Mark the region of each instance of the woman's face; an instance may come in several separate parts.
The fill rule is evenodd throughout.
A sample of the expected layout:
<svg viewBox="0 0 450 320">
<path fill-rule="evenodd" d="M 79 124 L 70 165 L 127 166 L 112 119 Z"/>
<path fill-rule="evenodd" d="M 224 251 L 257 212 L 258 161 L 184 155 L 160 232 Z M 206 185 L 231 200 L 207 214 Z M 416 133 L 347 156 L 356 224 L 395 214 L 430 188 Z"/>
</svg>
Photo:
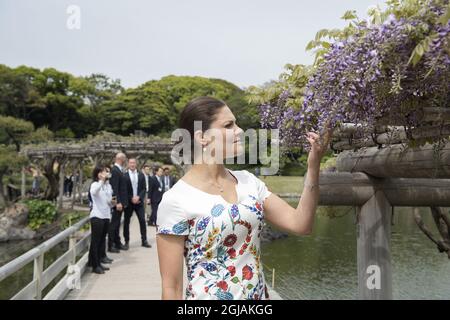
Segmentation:
<svg viewBox="0 0 450 320">
<path fill-rule="evenodd" d="M 244 149 L 241 140 L 243 131 L 236 123 L 236 119 L 232 112 L 228 106 L 224 106 L 216 115 L 215 121 L 211 123 L 210 129 L 214 136 L 213 138 L 207 132 L 205 136 L 209 141 L 207 147 L 217 150 L 222 150 L 223 159 L 235 157 L 243 153 Z"/>
<path fill-rule="evenodd" d="M 103 171 L 99 172 L 98 177 L 99 181 L 100 180 L 102 179 L 101 175 L 102 176 L 107 179 L 108 179 L 110 171 L 108 168 L 104 169 Z"/>
</svg>

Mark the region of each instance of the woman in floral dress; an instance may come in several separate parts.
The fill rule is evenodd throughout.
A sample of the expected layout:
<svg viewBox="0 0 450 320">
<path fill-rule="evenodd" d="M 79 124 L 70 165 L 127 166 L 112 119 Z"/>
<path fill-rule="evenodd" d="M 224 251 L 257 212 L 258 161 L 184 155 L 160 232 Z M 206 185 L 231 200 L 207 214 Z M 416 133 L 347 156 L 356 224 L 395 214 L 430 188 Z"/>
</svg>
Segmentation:
<svg viewBox="0 0 450 320">
<path fill-rule="evenodd" d="M 162 282 L 162 299 L 183 299 L 183 264 L 185 260 L 187 270 L 186 299 L 247 299 L 252 300 L 269 299 L 261 261 L 260 237 L 265 221 L 294 234 L 303 235 L 311 233 L 319 195 L 318 184 L 320 161 L 326 150 L 332 131 L 328 130 L 321 144 L 318 133 L 307 132 L 307 138 L 312 146 L 308 156 L 308 167 L 304 189 L 297 208 L 292 208 L 288 203 L 269 191 L 264 182 L 248 171 L 230 171 L 223 164 L 225 158 L 237 156 L 244 151 L 240 140 L 243 130 L 237 126 L 235 116 L 224 102 L 210 97 L 200 97 L 190 102 L 183 110 L 180 117 L 180 128 L 188 131 L 192 144 L 192 151 L 199 145 L 201 153 L 194 151 L 193 164 L 191 168 L 169 191 L 165 192 L 158 211 L 157 230 L 157 244 Z M 194 125 L 194 121 L 202 121 L 199 127 Z"/>
</svg>

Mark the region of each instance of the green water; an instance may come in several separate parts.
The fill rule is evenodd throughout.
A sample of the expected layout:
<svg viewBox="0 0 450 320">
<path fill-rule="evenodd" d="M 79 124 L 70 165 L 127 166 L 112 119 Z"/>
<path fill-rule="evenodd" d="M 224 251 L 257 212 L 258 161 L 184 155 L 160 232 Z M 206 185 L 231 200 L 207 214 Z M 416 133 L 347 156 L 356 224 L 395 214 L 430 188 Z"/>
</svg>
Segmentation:
<svg viewBox="0 0 450 320">
<path fill-rule="evenodd" d="M 313 234 L 309 236 L 299 237 L 293 236 L 264 245 L 262 249 L 263 254 L 262 261 L 266 267 L 266 280 L 271 283 L 271 273 L 268 268 L 275 268 L 275 290 L 285 299 L 357 299 L 357 291 L 356 228 L 354 210 L 350 207 L 335 207 L 337 211 L 343 213 L 350 212 L 342 217 L 331 219 L 323 215 L 317 215 Z M 394 208 L 394 214 L 391 238 L 391 256 L 393 272 L 393 299 L 450 299 L 450 261 L 445 254 L 439 253 L 435 246 L 418 228 L 414 222 L 412 208 L 404 207 Z M 429 208 L 421 208 L 422 217 L 431 230 L 435 230 Z"/>
<path fill-rule="evenodd" d="M 10 299 L 12 297 L 22 288 L 32 281 L 33 277 L 33 261 L 20 270 L 0 282 L 0 300 Z M 21 241 L 12 241 L 5 243 L 0 243 L 0 266 L 5 264 L 43 242 L 45 240 L 25 240 Z M 44 269 L 50 265 L 61 255 L 68 249 L 68 241 L 64 241 L 51 249 L 44 256 Z M 66 270 L 63 270 L 57 278 L 49 284 L 47 288 L 43 292 L 44 295 L 51 289 L 64 274 Z"/>
</svg>

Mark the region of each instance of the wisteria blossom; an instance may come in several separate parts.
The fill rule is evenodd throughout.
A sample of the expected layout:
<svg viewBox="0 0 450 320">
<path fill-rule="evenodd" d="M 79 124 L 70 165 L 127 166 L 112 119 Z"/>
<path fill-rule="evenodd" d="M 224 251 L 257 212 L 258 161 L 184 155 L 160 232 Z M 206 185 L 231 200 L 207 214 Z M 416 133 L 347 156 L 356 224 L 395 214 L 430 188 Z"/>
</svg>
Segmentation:
<svg viewBox="0 0 450 320">
<path fill-rule="evenodd" d="M 380 118 L 388 116 L 393 122 L 410 127 L 420 126 L 421 122 L 420 116 L 423 107 L 450 107 L 450 34 L 450 23 L 437 22 L 439 17 L 446 11 L 443 5 L 430 6 L 428 14 L 424 17 L 398 18 L 392 14 L 380 24 L 370 24 L 364 21 L 359 23 L 354 33 L 346 39 L 332 43 L 321 64 L 317 66 L 311 75 L 305 89 L 303 103 L 296 106 L 289 105 L 289 89 L 283 92 L 276 103 L 261 106 L 261 120 L 263 126 L 280 129 L 283 144 L 291 146 L 302 145 L 307 149 L 308 144 L 303 134 L 307 131 L 320 131 L 325 129 L 326 125 L 334 127 L 345 122 L 362 124 L 360 131 L 373 127 Z M 430 35 L 432 39 L 418 63 L 411 63 L 410 58 L 416 46 Z"/>
</svg>

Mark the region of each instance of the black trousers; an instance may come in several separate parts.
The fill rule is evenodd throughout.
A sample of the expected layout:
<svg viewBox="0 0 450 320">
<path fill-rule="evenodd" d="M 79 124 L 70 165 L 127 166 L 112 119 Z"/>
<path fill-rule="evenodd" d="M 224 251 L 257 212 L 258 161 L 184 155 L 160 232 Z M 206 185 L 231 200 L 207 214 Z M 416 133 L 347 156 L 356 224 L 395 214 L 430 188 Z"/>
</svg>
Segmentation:
<svg viewBox="0 0 450 320">
<path fill-rule="evenodd" d="M 103 219 L 95 217 L 90 218 L 91 230 L 91 239 L 89 253 L 88 265 L 94 268 L 100 266 L 100 262 L 102 258 L 106 257 L 106 237 L 108 232 L 109 224 L 110 224 L 109 219 Z"/>
<path fill-rule="evenodd" d="M 155 204 L 152 200 L 151 204 L 151 208 L 152 210 L 150 218 L 150 224 L 156 224 L 157 220 L 157 213 L 159 205 L 160 202 L 156 203 Z"/>
<path fill-rule="evenodd" d="M 129 242 L 130 238 L 129 234 L 129 230 L 130 222 L 133 212 L 136 212 L 138 219 L 140 227 L 141 238 L 142 242 L 147 240 L 147 232 L 145 220 L 145 208 L 143 203 L 136 205 L 135 204 L 131 204 L 127 207 L 125 211 L 124 222 L 123 235 L 125 239 L 126 242 Z"/>
<path fill-rule="evenodd" d="M 120 235 L 120 226 L 121 222 L 122 214 L 123 211 L 117 211 L 114 207 L 111 213 L 112 215 L 111 222 L 109 227 L 108 236 L 108 248 L 110 248 L 114 246 L 118 248 L 119 248 L 121 244 Z"/>
</svg>

